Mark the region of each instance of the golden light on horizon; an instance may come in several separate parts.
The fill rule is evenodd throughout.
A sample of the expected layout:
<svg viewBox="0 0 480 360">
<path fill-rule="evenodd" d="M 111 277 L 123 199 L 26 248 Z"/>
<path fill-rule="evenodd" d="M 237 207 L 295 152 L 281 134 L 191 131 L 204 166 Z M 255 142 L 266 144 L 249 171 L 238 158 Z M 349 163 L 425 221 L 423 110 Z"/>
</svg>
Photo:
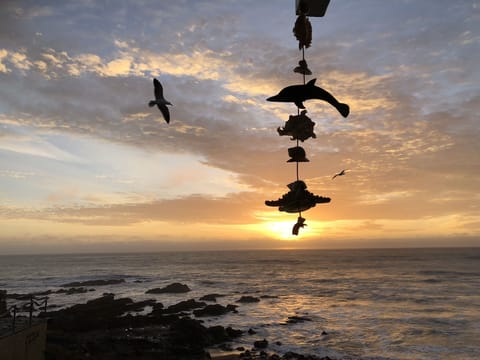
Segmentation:
<svg viewBox="0 0 480 360">
<path fill-rule="evenodd" d="M 298 240 L 298 236 L 292 234 L 292 229 L 295 222 L 289 221 L 272 221 L 261 224 L 265 232 L 267 232 L 271 237 L 282 240 L 287 241 L 294 241 Z M 301 231 L 306 229 L 304 227 Z"/>
</svg>

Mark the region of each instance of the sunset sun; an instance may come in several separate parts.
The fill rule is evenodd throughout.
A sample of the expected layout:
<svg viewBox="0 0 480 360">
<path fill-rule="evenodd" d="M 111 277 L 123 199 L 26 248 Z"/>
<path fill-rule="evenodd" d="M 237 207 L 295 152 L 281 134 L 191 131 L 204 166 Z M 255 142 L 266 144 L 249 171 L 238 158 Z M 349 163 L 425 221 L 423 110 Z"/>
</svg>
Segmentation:
<svg viewBox="0 0 480 360">
<path fill-rule="evenodd" d="M 292 228 L 294 224 L 292 221 L 272 221 L 263 224 L 262 226 L 264 229 L 270 236 L 280 240 L 291 241 L 295 241 L 299 239 L 299 237 L 292 234 Z M 306 226 L 303 230 L 307 230 Z"/>
</svg>

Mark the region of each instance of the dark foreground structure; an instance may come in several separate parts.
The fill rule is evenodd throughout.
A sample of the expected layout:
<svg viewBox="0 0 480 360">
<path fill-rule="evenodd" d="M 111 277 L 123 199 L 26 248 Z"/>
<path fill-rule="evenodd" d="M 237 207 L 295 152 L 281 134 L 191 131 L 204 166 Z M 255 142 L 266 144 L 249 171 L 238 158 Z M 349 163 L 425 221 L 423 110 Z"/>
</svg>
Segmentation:
<svg viewBox="0 0 480 360">
<path fill-rule="evenodd" d="M 0 318 L 0 360 L 43 360 L 46 347 L 46 341 L 47 325 L 46 321 L 37 319 L 30 324 L 27 318 L 21 318 L 16 321 L 15 331 L 12 328 L 12 318 L 8 317 Z"/>
</svg>

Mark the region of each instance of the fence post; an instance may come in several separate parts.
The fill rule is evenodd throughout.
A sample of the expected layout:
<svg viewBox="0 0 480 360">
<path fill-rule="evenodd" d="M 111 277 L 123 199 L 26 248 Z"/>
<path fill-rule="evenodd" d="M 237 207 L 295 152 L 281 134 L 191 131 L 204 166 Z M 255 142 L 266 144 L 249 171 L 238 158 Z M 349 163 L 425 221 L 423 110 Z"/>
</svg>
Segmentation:
<svg viewBox="0 0 480 360">
<path fill-rule="evenodd" d="M 32 324 L 33 309 L 34 303 L 33 305 L 34 299 L 33 301 L 33 296 L 31 296 L 30 301 L 29 318 L 29 326 L 33 325 Z"/>
<path fill-rule="evenodd" d="M 16 318 L 17 308 L 15 304 L 13 307 L 13 312 L 12 329 L 13 334 L 15 331 L 16 322 Z"/>
</svg>

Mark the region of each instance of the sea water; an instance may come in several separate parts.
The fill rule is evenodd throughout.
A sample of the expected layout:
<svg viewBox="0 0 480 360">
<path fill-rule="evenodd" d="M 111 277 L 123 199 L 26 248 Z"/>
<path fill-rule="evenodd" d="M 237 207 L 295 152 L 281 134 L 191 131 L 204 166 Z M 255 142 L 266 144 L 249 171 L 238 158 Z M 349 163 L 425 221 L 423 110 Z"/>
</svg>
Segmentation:
<svg viewBox="0 0 480 360">
<path fill-rule="evenodd" d="M 255 335 L 245 335 L 231 345 L 250 348 L 255 340 L 266 338 L 270 343 L 269 350 L 283 353 L 290 351 L 321 356 L 334 356 L 340 358 L 417 359 L 480 359 L 480 248 L 451 248 L 443 249 L 295 250 L 202 252 L 171 252 L 140 254 L 87 254 L 63 255 L 0 256 L 0 288 L 12 293 L 27 293 L 61 289 L 61 285 L 69 282 L 99 279 L 125 279 L 124 284 L 90 287 L 96 290 L 82 294 L 50 294 L 48 304 L 62 307 L 84 302 L 110 291 L 118 297 L 129 297 L 136 301 L 153 298 L 167 306 L 185 300 L 213 293 L 222 294 L 216 301 L 222 305 L 236 304 L 238 312 L 211 318 L 203 318 L 206 326 L 221 325 L 243 330 L 254 329 Z M 192 290 L 185 294 L 145 294 L 146 290 L 167 285 L 173 282 L 180 282 L 188 285 Z M 260 302 L 244 304 L 235 302 L 244 295 L 259 297 Z M 290 316 L 301 316 L 309 320 L 296 323 L 287 323 Z"/>
</svg>

